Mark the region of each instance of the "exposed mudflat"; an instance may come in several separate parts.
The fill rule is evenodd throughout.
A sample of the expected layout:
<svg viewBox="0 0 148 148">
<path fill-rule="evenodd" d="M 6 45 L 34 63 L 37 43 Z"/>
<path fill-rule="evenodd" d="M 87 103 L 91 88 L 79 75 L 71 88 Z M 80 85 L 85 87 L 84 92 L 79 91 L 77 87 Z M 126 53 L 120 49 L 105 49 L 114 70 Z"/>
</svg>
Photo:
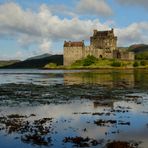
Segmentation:
<svg viewBox="0 0 148 148">
<path fill-rule="evenodd" d="M 148 93 L 147 89 L 148 87 L 147 72 L 126 72 L 123 76 L 123 72 L 98 72 L 94 71 L 90 72 L 84 71 L 65 72 L 67 73 L 59 72 L 53 72 L 48 74 L 46 70 L 46 73 L 40 72 L 38 75 L 38 72 L 31 74 L 27 72 L 24 74 L 26 78 L 21 78 L 23 72 L 19 72 L 11 74 L 7 73 L 10 78 L 8 82 L 2 82 L 0 85 L 0 141 L 2 148 L 10 148 L 14 147 L 17 148 L 24 147 L 22 148 L 45 147 L 76 147 L 125 148 L 147 148 L 148 142 L 147 143 L 148 135 Z M 18 78 L 19 76 L 20 82 L 15 80 L 11 76 Z M 0 77 L 4 77 L 6 73 L 0 73 Z M 31 81 L 28 80 L 32 77 Z"/>
</svg>

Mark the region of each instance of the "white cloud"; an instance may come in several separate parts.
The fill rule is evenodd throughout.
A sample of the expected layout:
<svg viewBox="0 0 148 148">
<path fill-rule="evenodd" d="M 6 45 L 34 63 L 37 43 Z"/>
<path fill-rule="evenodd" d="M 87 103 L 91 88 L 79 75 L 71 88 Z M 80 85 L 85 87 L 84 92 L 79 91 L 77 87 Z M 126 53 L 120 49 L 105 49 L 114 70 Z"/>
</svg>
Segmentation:
<svg viewBox="0 0 148 148">
<path fill-rule="evenodd" d="M 52 46 L 52 44 L 49 39 L 43 39 L 43 40 L 40 46 L 40 50 L 45 53 L 49 53 Z"/>
<path fill-rule="evenodd" d="M 76 17 L 77 15 L 76 10 L 75 12 L 75 7 L 74 9 L 66 6 L 67 5 L 48 5 L 49 8 L 51 12 L 58 15 L 59 14 L 63 14 L 61 15 L 67 16 Z"/>
<path fill-rule="evenodd" d="M 16 53 L 16 57 L 19 58 L 23 56 L 23 53 L 21 51 L 17 51 Z"/>
<path fill-rule="evenodd" d="M 72 40 L 78 40 L 87 39 L 93 29 L 98 28 L 102 29 L 106 29 L 108 28 L 108 24 L 101 24 L 99 20 L 98 19 L 94 20 L 82 20 L 76 17 L 71 18 L 73 19 L 68 19 L 66 18 L 62 19 L 57 16 L 52 14 L 49 8 L 45 5 L 41 5 L 39 10 L 38 12 L 34 12 L 30 10 L 24 10 L 18 5 L 14 3 L 6 3 L 0 5 L 0 36 L 3 37 L 10 37 L 17 40 L 22 46 L 26 47 L 26 45 L 29 45 L 33 43 L 40 44 L 40 46 L 43 46 L 45 40 L 49 39 L 51 43 L 52 42 L 55 42 L 59 40 L 63 40 L 67 39 Z"/>
<path fill-rule="evenodd" d="M 88 19 L 83 20 L 76 17 L 72 17 L 71 19 L 65 18 L 61 18 L 51 13 L 50 8 L 45 5 L 41 5 L 39 10 L 35 12 L 29 9 L 25 10 L 21 8 L 18 4 L 14 3 L 6 3 L 0 5 L 0 38 L 11 38 L 15 40 L 22 46 L 26 48 L 34 44 L 39 49 L 36 49 L 37 53 L 42 52 L 51 52 L 52 45 L 57 43 L 58 41 L 71 40 L 88 40 L 94 29 L 103 30 L 109 29 L 112 24 L 115 24 L 112 20 L 102 23 L 97 19 L 92 20 Z M 119 45 L 126 45 L 132 43 L 148 43 L 148 22 L 142 22 L 140 23 L 135 23 L 130 25 L 125 28 L 117 28 L 116 33 L 119 38 Z"/>
<path fill-rule="evenodd" d="M 80 0 L 78 4 L 77 3 L 77 8 L 76 8 L 79 13 L 86 14 L 90 14 L 88 15 L 94 14 L 98 16 L 99 15 L 108 16 L 112 15 L 113 11 L 112 13 L 112 10 L 105 0 Z"/>
<path fill-rule="evenodd" d="M 141 22 L 139 23 L 134 23 L 124 28 L 119 28 L 115 29 L 115 32 L 118 37 L 119 42 L 118 43 L 119 45 L 124 46 L 130 45 L 132 44 L 143 43 L 147 44 L 148 42 L 148 22 Z"/>
<path fill-rule="evenodd" d="M 111 16 L 113 13 L 112 9 L 109 5 L 106 0 L 75 0 L 75 3 L 72 3 L 72 7 L 65 5 L 48 5 L 48 8 L 49 6 L 51 12 L 55 14 L 59 14 L 61 15 L 74 17 L 87 15 L 87 16 L 91 17 L 91 16 L 95 17 L 93 16 Z"/>
</svg>

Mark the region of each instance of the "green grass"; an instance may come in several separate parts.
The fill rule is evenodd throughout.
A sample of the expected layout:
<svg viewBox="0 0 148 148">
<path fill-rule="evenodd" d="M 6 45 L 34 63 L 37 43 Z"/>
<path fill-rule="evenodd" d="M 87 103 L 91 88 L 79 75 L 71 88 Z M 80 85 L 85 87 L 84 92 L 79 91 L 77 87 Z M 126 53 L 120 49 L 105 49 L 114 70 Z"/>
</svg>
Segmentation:
<svg viewBox="0 0 148 148">
<path fill-rule="evenodd" d="M 58 69 L 62 68 L 63 69 L 89 69 L 106 68 L 135 68 L 133 67 L 138 68 L 148 68 L 148 61 L 146 60 L 127 61 L 123 60 L 115 59 L 98 59 L 92 56 L 87 56 L 87 57 L 81 60 L 78 60 L 70 66 L 57 66 L 56 64 L 52 63 L 47 64 L 44 68 L 49 68 Z"/>
<path fill-rule="evenodd" d="M 136 54 L 135 58 L 138 60 L 148 60 L 148 51 L 147 51 L 140 53 Z"/>
<path fill-rule="evenodd" d="M 56 68 L 57 66 L 57 64 L 53 63 L 48 63 L 50 64 L 47 64 L 43 67 L 48 69 L 49 68 Z"/>
<path fill-rule="evenodd" d="M 121 67 L 131 67 L 129 68 L 133 67 L 133 61 L 126 61 L 114 59 L 98 59 L 94 58 L 94 60 L 90 62 L 86 62 L 90 64 L 86 64 L 85 65 L 86 61 L 90 61 L 88 59 L 91 57 L 87 57 L 87 58 L 80 60 L 77 61 L 70 66 L 72 68 L 106 68 Z M 92 56 L 91 59 L 93 59 Z"/>
<path fill-rule="evenodd" d="M 1 67 L 13 64 L 20 61 L 16 60 L 10 60 L 8 61 L 0 61 L 0 67 Z"/>
</svg>

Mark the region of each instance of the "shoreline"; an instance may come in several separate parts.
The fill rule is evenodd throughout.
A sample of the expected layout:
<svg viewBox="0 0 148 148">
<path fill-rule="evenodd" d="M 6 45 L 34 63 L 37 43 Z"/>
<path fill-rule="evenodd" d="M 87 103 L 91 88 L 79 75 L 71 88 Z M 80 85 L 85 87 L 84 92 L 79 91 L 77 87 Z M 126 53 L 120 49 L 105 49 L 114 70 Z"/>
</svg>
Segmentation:
<svg viewBox="0 0 148 148">
<path fill-rule="evenodd" d="M 104 67 L 103 69 L 103 67 L 97 68 L 87 68 L 89 67 L 85 68 L 86 67 L 82 68 L 41 68 L 41 70 L 134 70 L 139 69 L 148 70 L 148 67 L 135 67 L 137 68 L 133 67 L 112 67 L 108 68 Z"/>
<path fill-rule="evenodd" d="M 31 69 L 46 70 L 140 70 L 138 69 L 144 70 L 148 70 L 148 67 L 83 67 L 77 68 L 63 67 L 49 68 L 12 68 L 0 67 L 0 70 L 5 70 L 14 69 L 15 70 L 16 69 L 17 70 L 21 69 L 19 70 Z"/>
</svg>

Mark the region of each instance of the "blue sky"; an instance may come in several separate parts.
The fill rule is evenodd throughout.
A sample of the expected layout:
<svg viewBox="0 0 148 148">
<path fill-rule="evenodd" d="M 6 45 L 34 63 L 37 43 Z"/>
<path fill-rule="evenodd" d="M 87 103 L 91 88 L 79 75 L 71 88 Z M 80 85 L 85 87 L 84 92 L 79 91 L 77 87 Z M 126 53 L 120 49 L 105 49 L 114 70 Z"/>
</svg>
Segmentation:
<svg viewBox="0 0 148 148">
<path fill-rule="evenodd" d="M 148 1 L 146 0 L 100 0 L 58 0 L 0 0 L 0 60 L 7 59 L 25 59 L 31 56 L 38 55 L 44 53 L 49 53 L 56 54 L 63 53 L 63 44 L 64 40 L 75 40 L 73 41 L 85 40 L 86 44 L 89 44 L 89 39 L 94 29 L 105 30 L 113 28 L 115 29 L 115 33 L 118 37 L 118 46 L 128 46 L 132 44 L 139 43 L 148 43 Z"/>
</svg>

